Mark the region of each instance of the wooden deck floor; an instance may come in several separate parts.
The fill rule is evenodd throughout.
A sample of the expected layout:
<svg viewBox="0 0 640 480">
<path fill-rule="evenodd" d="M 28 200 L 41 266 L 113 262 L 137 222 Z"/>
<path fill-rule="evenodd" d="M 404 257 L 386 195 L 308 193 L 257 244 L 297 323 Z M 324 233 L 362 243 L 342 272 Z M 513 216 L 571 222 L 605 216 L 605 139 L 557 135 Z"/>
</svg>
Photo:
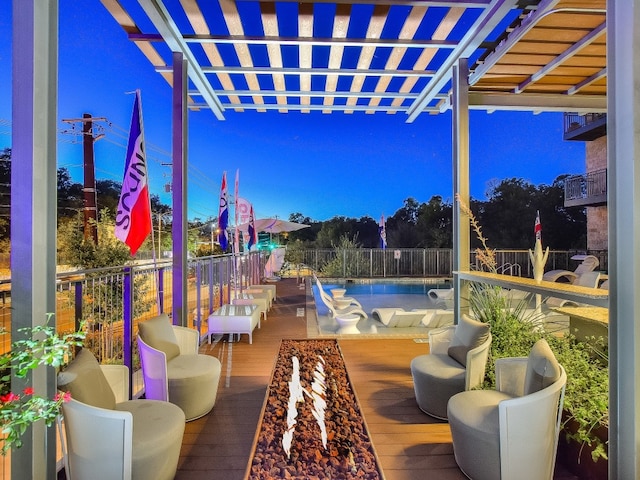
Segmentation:
<svg viewBox="0 0 640 480">
<path fill-rule="evenodd" d="M 248 337 L 244 335 L 239 342 L 229 343 L 225 341 L 201 347 L 203 352 L 217 356 L 222 361 L 222 375 L 215 407 L 210 414 L 200 419 L 187 423 L 176 479 L 241 480 L 244 476 L 278 347 L 282 338 L 302 339 L 307 337 L 306 315 L 296 316 L 305 311 L 306 292 L 297 288 L 295 279 L 286 279 L 277 283 L 278 299 L 261 328 L 254 331 L 252 346 L 248 342 Z M 454 460 L 449 428 L 447 423 L 435 420 L 420 411 L 415 402 L 409 365 L 412 358 L 427 351 L 425 343 L 415 343 L 412 338 L 392 339 L 368 339 L 340 339 L 339 343 L 374 445 L 387 480 L 440 479 L 445 480 L 464 479 Z M 562 469 L 556 469 L 555 479 L 570 480 L 575 478 Z"/>
</svg>

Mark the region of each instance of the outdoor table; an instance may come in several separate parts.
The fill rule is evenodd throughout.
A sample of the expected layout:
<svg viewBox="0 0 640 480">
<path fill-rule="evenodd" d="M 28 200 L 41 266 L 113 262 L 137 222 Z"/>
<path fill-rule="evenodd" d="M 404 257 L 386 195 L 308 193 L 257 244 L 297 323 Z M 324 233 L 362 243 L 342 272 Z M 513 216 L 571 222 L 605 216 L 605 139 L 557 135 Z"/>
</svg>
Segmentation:
<svg viewBox="0 0 640 480">
<path fill-rule="evenodd" d="M 237 334 L 239 339 L 241 334 L 245 333 L 249 335 L 249 343 L 252 344 L 252 332 L 259 323 L 260 319 L 260 311 L 256 305 L 231 305 L 227 304 L 222 306 L 215 311 L 208 317 L 207 337 L 210 344 L 212 334 L 229 334 L 233 339 L 233 335 Z"/>
</svg>

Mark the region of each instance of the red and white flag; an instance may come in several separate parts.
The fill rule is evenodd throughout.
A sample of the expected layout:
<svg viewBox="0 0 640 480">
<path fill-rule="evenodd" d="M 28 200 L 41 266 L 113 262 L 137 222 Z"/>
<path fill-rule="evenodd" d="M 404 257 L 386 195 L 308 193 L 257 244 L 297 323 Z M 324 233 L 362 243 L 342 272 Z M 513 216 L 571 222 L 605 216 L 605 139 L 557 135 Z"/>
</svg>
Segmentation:
<svg viewBox="0 0 640 480">
<path fill-rule="evenodd" d="M 540 219 L 539 211 L 537 211 L 534 228 L 535 238 L 537 240 L 541 240 L 541 231 L 542 231 Z"/>
<path fill-rule="evenodd" d="M 141 106 L 140 91 L 137 90 L 134 104 L 121 194 L 117 209 L 115 223 L 115 236 L 130 247 L 131 256 L 135 254 L 151 231 L 152 226 L 148 176 L 144 140 Z"/>
</svg>

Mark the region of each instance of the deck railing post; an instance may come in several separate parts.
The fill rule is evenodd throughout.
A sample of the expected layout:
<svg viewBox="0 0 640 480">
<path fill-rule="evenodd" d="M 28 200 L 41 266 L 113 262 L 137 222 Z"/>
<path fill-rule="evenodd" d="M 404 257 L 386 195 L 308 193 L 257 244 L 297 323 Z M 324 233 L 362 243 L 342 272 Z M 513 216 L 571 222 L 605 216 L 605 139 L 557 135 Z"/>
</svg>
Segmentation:
<svg viewBox="0 0 640 480">
<path fill-rule="evenodd" d="M 133 309 L 133 289 L 134 267 L 128 266 L 124 268 L 123 281 L 123 359 L 124 365 L 128 367 L 129 371 L 129 385 L 133 385 Z M 130 387 L 129 397 L 131 400 L 132 390 Z"/>
<path fill-rule="evenodd" d="M 157 272 L 158 282 L 158 307 L 159 313 L 164 313 L 164 273 L 165 267 L 159 267 Z"/>
<path fill-rule="evenodd" d="M 196 262 L 196 306 L 194 322 L 197 330 L 200 331 L 201 319 L 201 285 L 202 281 L 201 262 Z M 188 326 L 188 320 L 187 323 Z"/>
<path fill-rule="evenodd" d="M 79 331 L 83 316 L 83 301 L 82 303 L 83 295 L 83 285 L 81 280 L 74 282 L 74 300 L 75 302 L 74 309 L 75 331 Z"/>
</svg>

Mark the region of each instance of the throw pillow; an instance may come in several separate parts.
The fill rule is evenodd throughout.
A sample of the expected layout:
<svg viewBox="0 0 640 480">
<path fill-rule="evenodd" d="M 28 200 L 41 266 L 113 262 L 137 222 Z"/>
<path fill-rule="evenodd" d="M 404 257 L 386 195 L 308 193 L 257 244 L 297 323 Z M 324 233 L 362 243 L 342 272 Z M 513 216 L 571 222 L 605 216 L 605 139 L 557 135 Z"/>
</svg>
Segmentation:
<svg viewBox="0 0 640 480">
<path fill-rule="evenodd" d="M 464 313 L 460 319 L 449 347 L 448 352 L 449 356 L 464 366 L 466 366 L 467 353 L 471 350 L 479 346 L 484 343 L 489 335 L 490 326 L 488 324 L 474 320 Z"/>
<path fill-rule="evenodd" d="M 167 315 L 164 313 L 138 324 L 139 334 L 143 341 L 150 346 L 165 353 L 167 362 L 180 355 L 180 349 L 170 321 Z"/>
<path fill-rule="evenodd" d="M 524 387 L 524 395 L 534 393 L 547 387 L 557 381 L 561 374 L 560 367 L 555 357 L 546 340 L 542 339 L 534 344 L 528 358 Z"/>
<path fill-rule="evenodd" d="M 114 409 L 116 404 L 115 396 L 105 376 L 102 371 L 98 362 L 90 350 L 86 349 L 82 349 L 64 371 L 59 373 L 57 382 L 59 389 L 70 393 L 73 398 L 83 403 L 97 407 L 108 409 Z"/>
</svg>

